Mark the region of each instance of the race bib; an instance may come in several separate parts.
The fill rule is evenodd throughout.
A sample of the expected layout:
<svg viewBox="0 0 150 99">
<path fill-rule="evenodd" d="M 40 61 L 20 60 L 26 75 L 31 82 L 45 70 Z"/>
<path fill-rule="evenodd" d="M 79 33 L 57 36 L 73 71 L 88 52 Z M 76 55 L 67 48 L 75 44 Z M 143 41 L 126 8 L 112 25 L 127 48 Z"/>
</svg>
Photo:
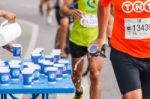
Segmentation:
<svg viewBox="0 0 150 99">
<path fill-rule="evenodd" d="M 85 15 L 80 19 L 80 23 L 83 27 L 90 28 L 94 28 L 98 26 L 97 16 L 95 15 Z"/>
<path fill-rule="evenodd" d="M 125 30 L 125 39 L 145 39 L 150 38 L 150 18 L 125 18 L 124 23 L 125 21 L 125 28 L 124 26 Z"/>
</svg>

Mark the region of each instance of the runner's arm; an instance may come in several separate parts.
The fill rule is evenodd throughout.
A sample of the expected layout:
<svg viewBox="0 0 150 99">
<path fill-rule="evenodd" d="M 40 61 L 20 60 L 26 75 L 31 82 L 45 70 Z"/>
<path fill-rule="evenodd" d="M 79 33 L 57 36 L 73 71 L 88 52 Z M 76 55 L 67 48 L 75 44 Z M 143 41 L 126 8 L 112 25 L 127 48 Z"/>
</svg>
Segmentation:
<svg viewBox="0 0 150 99">
<path fill-rule="evenodd" d="M 74 0 L 65 0 L 64 3 L 64 4 L 60 9 L 60 13 L 65 16 L 71 16 L 72 12 L 70 8 L 70 6 L 73 1 Z"/>
<path fill-rule="evenodd" d="M 58 0 L 59 7 L 63 7 L 62 6 L 64 2 L 64 0 Z"/>
<path fill-rule="evenodd" d="M 110 38 L 112 34 L 113 24 L 114 20 L 114 16 L 113 18 L 112 13 L 109 18 L 107 29 L 106 33 L 107 35 L 106 36 Z"/>
<path fill-rule="evenodd" d="M 64 4 L 60 9 L 60 13 L 65 16 L 72 16 L 76 19 L 80 19 L 83 13 L 81 10 L 77 9 L 70 9 L 70 7 L 71 3 L 75 0 L 65 0 Z"/>
<path fill-rule="evenodd" d="M 101 50 L 101 46 L 103 45 L 106 35 L 106 32 L 108 24 L 108 22 L 110 15 L 110 4 L 109 4 L 106 6 L 102 6 L 101 4 L 101 0 L 100 0 L 98 4 L 98 23 L 99 31 L 99 35 L 96 41 L 99 41 L 97 42 Z"/>
</svg>

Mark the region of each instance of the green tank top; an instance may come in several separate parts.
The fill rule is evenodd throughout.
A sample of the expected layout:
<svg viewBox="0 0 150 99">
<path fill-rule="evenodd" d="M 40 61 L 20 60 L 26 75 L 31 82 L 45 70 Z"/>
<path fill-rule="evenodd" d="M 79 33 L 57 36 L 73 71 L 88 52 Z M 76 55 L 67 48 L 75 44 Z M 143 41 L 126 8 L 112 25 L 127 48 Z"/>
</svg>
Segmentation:
<svg viewBox="0 0 150 99">
<path fill-rule="evenodd" d="M 90 28 L 84 27 L 80 25 L 80 20 L 74 20 L 74 24 L 72 30 L 70 34 L 70 41 L 78 45 L 82 46 L 86 46 L 86 47 L 90 45 L 92 42 L 93 41 L 97 38 L 98 34 L 98 27 Z M 79 0 L 77 1 L 78 5 L 78 9 L 79 9 L 85 13 L 85 14 L 92 15 L 97 15 L 97 12 L 98 0 Z"/>
</svg>

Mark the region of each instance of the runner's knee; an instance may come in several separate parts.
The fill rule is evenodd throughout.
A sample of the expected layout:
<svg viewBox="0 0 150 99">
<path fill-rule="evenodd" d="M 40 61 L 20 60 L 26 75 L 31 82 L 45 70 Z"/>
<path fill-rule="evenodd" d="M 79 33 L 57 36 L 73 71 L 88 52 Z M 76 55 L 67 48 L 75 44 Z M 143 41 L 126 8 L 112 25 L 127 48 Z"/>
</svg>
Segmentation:
<svg viewBox="0 0 150 99">
<path fill-rule="evenodd" d="M 61 27 L 65 28 L 63 29 L 68 29 L 69 24 L 69 20 L 67 18 L 63 18 L 60 22 Z"/>
<path fill-rule="evenodd" d="M 100 75 L 100 70 L 96 68 L 90 68 L 90 79 L 93 80 L 98 80 Z"/>
</svg>

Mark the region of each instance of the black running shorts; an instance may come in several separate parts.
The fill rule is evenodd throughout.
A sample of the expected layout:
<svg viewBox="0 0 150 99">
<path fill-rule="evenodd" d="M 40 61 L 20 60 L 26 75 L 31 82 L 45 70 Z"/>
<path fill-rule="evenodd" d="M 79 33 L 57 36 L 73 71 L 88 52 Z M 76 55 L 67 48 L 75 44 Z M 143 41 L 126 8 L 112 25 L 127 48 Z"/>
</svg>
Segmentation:
<svg viewBox="0 0 150 99">
<path fill-rule="evenodd" d="M 78 45 L 70 41 L 69 42 L 69 46 L 70 52 L 73 58 L 79 58 L 85 55 L 86 53 L 87 55 L 87 47 Z M 102 47 L 100 52 L 101 52 L 100 56 L 105 57 L 105 43 Z"/>
<path fill-rule="evenodd" d="M 87 53 L 87 47 L 83 46 L 80 46 L 70 41 L 69 40 L 69 45 L 70 53 L 73 58 L 79 58 L 83 56 Z"/>
<path fill-rule="evenodd" d="M 61 18 L 62 20 L 64 18 L 64 16 L 60 15 L 60 8 L 56 8 L 55 14 L 58 25 L 60 25 Z"/>
<path fill-rule="evenodd" d="M 150 58 L 135 58 L 126 54 L 116 50 L 113 48 L 112 47 L 110 57 L 113 67 L 117 80 L 120 90 L 123 95 L 127 93 L 128 92 L 138 89 L 142 89 L 143 93 L 143 99 L 150 99 Z"/>
</svg>

